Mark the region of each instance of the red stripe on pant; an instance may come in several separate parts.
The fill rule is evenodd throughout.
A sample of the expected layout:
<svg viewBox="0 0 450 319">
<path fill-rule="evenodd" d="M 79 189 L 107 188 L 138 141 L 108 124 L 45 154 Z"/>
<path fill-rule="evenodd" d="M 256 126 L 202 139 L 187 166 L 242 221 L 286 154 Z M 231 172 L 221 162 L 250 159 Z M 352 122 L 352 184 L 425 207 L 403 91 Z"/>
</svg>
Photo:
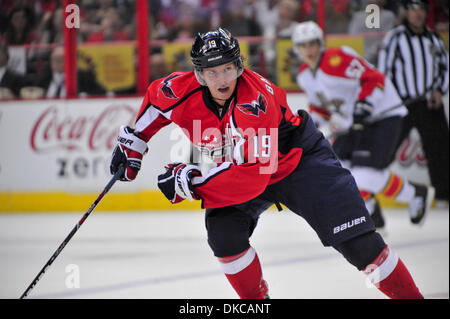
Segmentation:
<svg viewBox="0 0 450 319">
<path fill-rule="evenodd" d="M 401 189 L 403 185 L 403 181 L 402 178 L 394 174 L 391 174 L 388 184 L 384 189 L 382 192 L 383 195 L 387 197 L 394 198 L 397 196 Z"/>
</svg>

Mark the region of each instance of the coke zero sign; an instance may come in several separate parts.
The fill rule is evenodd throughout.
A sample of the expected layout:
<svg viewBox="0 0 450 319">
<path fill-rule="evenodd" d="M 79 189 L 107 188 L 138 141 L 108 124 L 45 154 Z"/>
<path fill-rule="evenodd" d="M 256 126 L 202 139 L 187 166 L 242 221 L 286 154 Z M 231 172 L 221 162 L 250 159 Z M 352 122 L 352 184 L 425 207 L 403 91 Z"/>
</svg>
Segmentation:
<svg viewBox="0 0 450 319">
<path fill-rule="evenodd" d="M 110 151 L 115 146 L 119 127 L 124 124 L 133 125 L 137 112 L 134 108 L 126 104 L 113 104 L 106 107 L 97 115 L 90 111 L 84 114 L 78 112 L 68 113 L 64 107 L 54 105 L 47 108 L 38 116 L 33 125 L 30 136 L 30 146 L 33 151 L 39 153 L 58 151 L 74 151 L 78 152 L 83 151 Z"/>
</svg>

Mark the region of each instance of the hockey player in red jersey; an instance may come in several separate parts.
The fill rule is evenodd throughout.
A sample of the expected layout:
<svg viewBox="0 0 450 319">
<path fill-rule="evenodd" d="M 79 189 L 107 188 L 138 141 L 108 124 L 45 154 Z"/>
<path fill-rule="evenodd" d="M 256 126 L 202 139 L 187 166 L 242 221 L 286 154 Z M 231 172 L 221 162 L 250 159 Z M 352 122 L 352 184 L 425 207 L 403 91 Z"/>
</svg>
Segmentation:
<svg viewBox="0 0 450 319">
<path fill-rule="evenodd" d="M 308 21 L 299 24 L 293 31 L 292 38 L 294 48 L 304 61 L 297 76 L 297 82 L 307 95 L 310 106 L 311 116 L 318 127 L 325 135 L 338 136 L 333 143 L 333 148 L 345 166 L 351 170 L 375 224 L 379 229 L 385 225 L 379 205 L 374 196 L 376 194 L 382 194 L 397 201 L 409 204 L 410 219 L 413 224 L 422 223 L 434 197 L 434 188 L 410 183 L 387 168 L 395 157 L 397 141 L 401 130 L 401 123 L 407 111 L 389 78 L 378 71 L 349 47 L 325 49 L 323 33 L 320 27 L 314 22 Z"/>
<path fill-rule="evenodd" d="M 111 163 L 111 173 L 117 172 L 119 165 L 127 165 L 122 180 L 129 181 L 134 179 L 139 171 L 142 158 L 148 152 L 147 143 L 158 130 L 171 123 L 177 124 L 196 147 L 213 158 L 217 165 L 208 171 L 202 171 L 197 165 L 180 163 L 167 164 L 165 172 L 158 176 L 158 187 L 173 204 L 185 199 L 202 201 L 209 245 L 220 263 L 226 277 L 240 298 L 260 299 L 268 297 L 268 289 L 256 251 L 250 244 L 250 238 L 262 213 L 272 205 L 282 203 L 294 213 L 306 219 L 325 246 L 332 246 L 359 270 L 364 271 L 381 291 L 391 298 L 423 298 L 406 267 L 375 230 L 353 177 L 347 169 L 343 168 L 322 133 L 316 129 L 307 112 L 292 113 L 286 101 L 286 93 L 256 73 L 244 68 L 238 42 L 226 29 L 220 29 L 197 35 L 192 46 L 191 54 L 194 72 L 177 72 L 151 83 L 145 96 L 134 128 L 122 127 Z"/>
</svg>

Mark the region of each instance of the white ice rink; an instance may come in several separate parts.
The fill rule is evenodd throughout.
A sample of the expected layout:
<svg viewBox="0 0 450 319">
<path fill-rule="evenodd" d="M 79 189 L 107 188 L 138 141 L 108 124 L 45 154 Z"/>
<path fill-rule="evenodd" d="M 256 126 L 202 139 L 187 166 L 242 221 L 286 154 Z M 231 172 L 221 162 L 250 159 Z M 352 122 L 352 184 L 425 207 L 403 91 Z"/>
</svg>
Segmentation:
<svg viewBox="0 0 450 319">
<path fill-rule="evenodd" d="M 146 212 L 108 213 L 94 211 L 89 217 L 31 292 L 29 298 L 97 298 L 202 299 L 233 298 L 237 297 L 223 274 L 218 263 L 207 245 L 203 213 L 187 211 L 150 213 Z M 269 284 L 270 297 L 274 299 L 361 298 L 385 298 L 377 289 L 368 287 L 364 275 L 359 272 L 331 248 L 324 248 L 316 236 L 303 219 L 287 211 L 280 212 L 269 210 L 262 215 L 251 241 L 261 260 L 264 276 Z M 57 214 L 0 214 L 0 298 L 18 298 L 85 212 Z M 426 298 L 449 299 L 449 209 L 433 209 L 422 228 L 410 224 L 406 208 L 384 211 L 387 222 L 385 241 L 394 249 L 410 270 L 418 286 Z"/>
</svg>

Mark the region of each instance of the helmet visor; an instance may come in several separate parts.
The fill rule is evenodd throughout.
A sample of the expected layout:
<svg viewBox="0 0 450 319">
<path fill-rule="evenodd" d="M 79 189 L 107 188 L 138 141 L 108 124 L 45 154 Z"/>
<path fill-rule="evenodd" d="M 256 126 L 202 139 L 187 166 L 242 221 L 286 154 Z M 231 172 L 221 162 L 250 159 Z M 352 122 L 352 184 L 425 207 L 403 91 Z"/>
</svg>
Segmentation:
<svg viewBox="0 0 450 319">
<path fill-rule="evenodd" d="M 219 66 L 210 68 L 206 68 L 199 72 L 200 75 L 205 82 L 209 86 L 221 86 L 230 83 L 238 78 L 239 74 L 239 68 L 233 63 L 229 63 Z"/>
</svg>

